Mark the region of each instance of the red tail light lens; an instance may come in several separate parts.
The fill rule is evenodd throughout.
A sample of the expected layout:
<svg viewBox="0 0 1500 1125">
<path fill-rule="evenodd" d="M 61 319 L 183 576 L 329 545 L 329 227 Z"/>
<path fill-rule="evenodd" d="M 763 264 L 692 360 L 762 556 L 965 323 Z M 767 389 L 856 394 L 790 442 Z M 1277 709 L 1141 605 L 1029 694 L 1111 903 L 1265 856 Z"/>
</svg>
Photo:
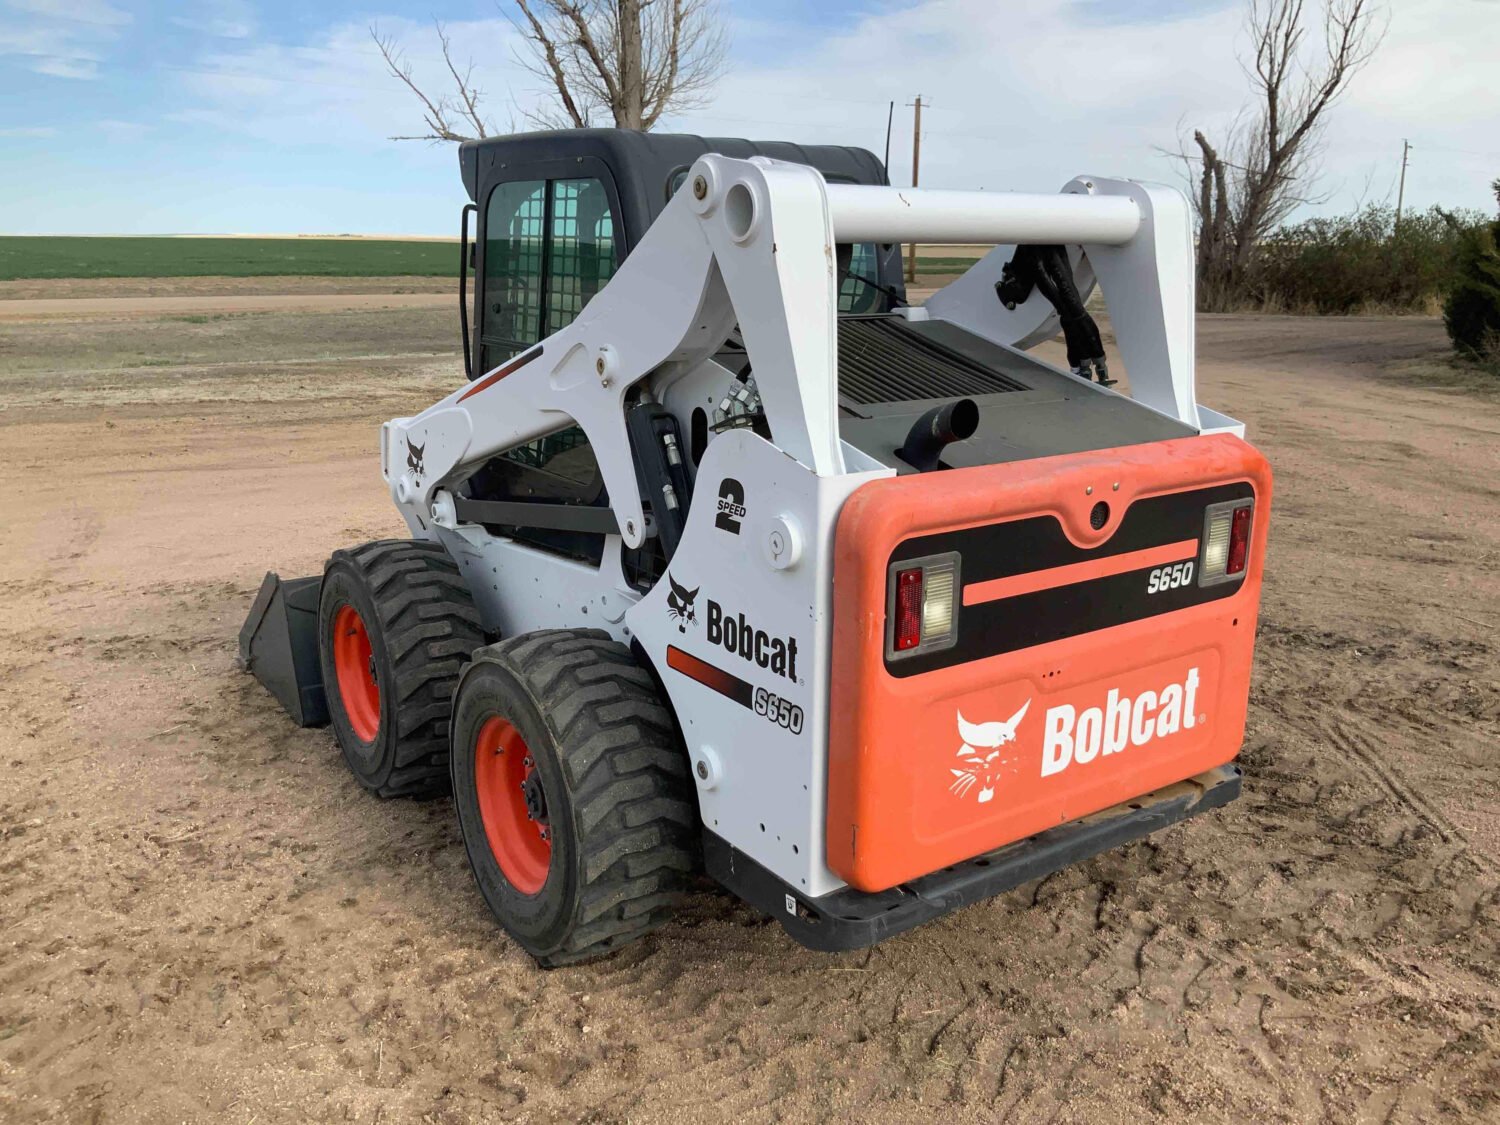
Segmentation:
<svg viewBox="0 0 1500 1125">
<path fill-rule="evenodd" d="M 921 641 L 921 627 L 923 611 L 923 570 L 919 567 L 898 572 L 896 576 L 893 647 L 898 652 L 918 647 Z"/>
<path fill-rule="evenodd" d="M 1231 575 L 1243 572 L 1246 566 L 1252 511 L 1252 507 L 1246 506 L 1235 509 L 1232 518 L 1226 568 L 1225 573 Z"/>
</svg>

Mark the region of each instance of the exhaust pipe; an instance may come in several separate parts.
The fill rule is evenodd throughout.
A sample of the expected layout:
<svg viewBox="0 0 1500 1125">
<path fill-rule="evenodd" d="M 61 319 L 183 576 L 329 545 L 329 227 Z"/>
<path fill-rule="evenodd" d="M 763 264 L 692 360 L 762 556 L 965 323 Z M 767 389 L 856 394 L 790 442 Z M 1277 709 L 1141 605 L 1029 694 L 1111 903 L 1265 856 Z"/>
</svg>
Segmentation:
<svg viewBox="0 0 1500 1125">
<path fill-rule="evenodd" d="M 909 431 L 904 444 L 897 452 L 897 456 L 922 472 L 932 471 L 940 467 L 940 456 L 948 443 L 970 438 L 978 428 L 979 414 L 977 405 L 971 398 L 961 398 L 928 411 L 919 417 Z"/>
</svg>

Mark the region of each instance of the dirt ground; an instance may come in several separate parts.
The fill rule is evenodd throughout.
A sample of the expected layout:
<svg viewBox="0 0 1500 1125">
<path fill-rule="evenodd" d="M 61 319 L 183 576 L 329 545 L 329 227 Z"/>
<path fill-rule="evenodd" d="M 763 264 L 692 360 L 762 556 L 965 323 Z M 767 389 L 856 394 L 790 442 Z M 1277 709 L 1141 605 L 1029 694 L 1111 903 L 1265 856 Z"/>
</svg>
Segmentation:
<svg viewBox="0 0 1500 1125">
<path fill-rule="evenodd" d="M 802 951 L 777 926 L 705 885 L 658 936 L 599 965 L 540 973 L 484 913 L 447 803 L 379 802 L 356 788 L 326 730 L 299 730 L 234 662 L 236 634 L 263 570 L 312 574 L 332 548 L 402 531 L 377 474 L 377 424 L 430 403 L 458 379 L 451 310 L 0 323 L 0 779 L 0 1121 L 921 1121 L 1500 1119 L 1500 820 L 1500 394 L 1440 372 L 1443 332 L 1435 320 L 1207 318 L 1200 325 L 1200 397 L 1245 421 L 1276 467 L 1277 493 L 1240 802 L 855 955 Z"/>
</svg>

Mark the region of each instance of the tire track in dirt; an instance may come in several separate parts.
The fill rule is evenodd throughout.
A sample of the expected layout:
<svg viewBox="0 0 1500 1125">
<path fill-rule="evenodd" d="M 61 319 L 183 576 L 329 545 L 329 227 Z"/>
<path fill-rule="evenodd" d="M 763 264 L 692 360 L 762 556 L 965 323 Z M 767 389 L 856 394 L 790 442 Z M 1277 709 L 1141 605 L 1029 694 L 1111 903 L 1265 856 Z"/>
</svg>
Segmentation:
<svg viewBox="0 0 1500 1125">
<path fill-rule="evenodd" d="M 1370 740 L 1346 721 L 1336 721 L 1322 725 L 1323 733 L 1334 745 L 1358 761 L 1389 794 L 1407 807 L 1433 829 L 1445 843 L 1457 841 L 1476 863 L 1490 871 L 1496 870 L 1495 862 L 1482 854 L 1472 853 L 1466 836 L 1452 821 L 1398 778 L 1392 770 L 1382 764 L 1374 752 Z"/>
</svg>

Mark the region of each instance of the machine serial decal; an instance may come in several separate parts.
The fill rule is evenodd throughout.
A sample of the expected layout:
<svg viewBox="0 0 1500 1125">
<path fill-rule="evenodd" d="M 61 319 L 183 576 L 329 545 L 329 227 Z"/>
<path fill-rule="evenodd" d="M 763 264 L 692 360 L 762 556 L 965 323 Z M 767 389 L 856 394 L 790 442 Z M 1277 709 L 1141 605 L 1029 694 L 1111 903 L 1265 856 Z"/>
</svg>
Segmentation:
<svg viewBox="0 0 1500 1125">
<path fill-rule="evenodd" d="M 789 730 L 794 734 L 800 734 L 804 728 L 805 716 L 803 709 L 785 698 L 757 687 L 754 692 L 754 701 L 753 710 L 770 721 Z"/>
<path fill-rule="evenodd" d="M 961 712 L 957 712 L 957 725 L 963 744 L 956 754 L 964 759 L 963 768 L 949 769 L 954 778 L 950 788 L 957 796 L 963 797 L 978 784 L 977 800 L 980 804 L 989 802 L 994 797 L 994 774 L 1001 747 L 1016 740 L 1017 727 L 1025 716 L 1032 702 L 1029 698 L 1008 720 L 975 724 L 967 721 Z M 983 784 L 979 785 L 982 773 Z"/>
<path fill-rule="evenodd" d="M 1242 588 L 1238 584 L 1198 585 L 1194 565 L 1199 547 L 1205 508 L 1212 504 L 1252 498 L 1255 492 L 1247 481 L 1142 498 L 1131 504 L 1111 538 L 1094 548 L 1074 545 L 1055 516 L 1046 514 L 910 538 L 900 543 L 890 556 L 891 564 L 953 551 L 961 554 L 964 579 L 960 624 L 956 643 L 949 648 L 886 662 L 886 673 L 900 679 L 1028 648 L 1232 597 Z"/>
<path fill-rule="evenodd" d="M 670 644 L 667 650 L 667 666 L 678 671 L 794 734 L 801 734 L 805 724 L 805 713 L 803 708 L 776 694 L 755 686 L 739 677 Z"/>
<path fill-rule="evenodd" d="M 1165 566 L 1152 570 L 1147 582 L 1147 593 L 1152 594 L 1181 587 L 1187 584 L 1192 580 L 1195 568 L 1195 559 L 1191 559 L 1169 567 Z"/>
<path fill-rule="evenodd" d="M 719 488 L 717 514 L 715 526 L 719 529 L 738 536 L 741 531 L 741 522 L 746 514 L 743 485 L 735 478 L 723 478 Z"/>
<path fill-rule="evenodd" d="M 668 616 L 676 622 L 680 633 L 685 633 L 687 624 L 696 624 L 695 600 L 701 587 L 696 587 L 689 590 L 676 581 L 668 571 L 667 576 L 670 588 L 667 598 Z"/>
<path fill-rule="evenodd" d="M 1207 719 L 1196 712 L 1200 677 L 1199 667 L 1191 667 L 1180 681 L 1170 682 L 1158 690 L 1147 689 L 1132 697 L 1112 687 L 1098 705 L 1081 708 L 1066 703 L 1048 707 L 1043 722 L 1039 776 L 1050 777 L 1077 765 L 1083 765 L 1190 730 Z M 1001 757 L 1001 748 L 1017 741 L 1018 729 L 1033 702 L 1029 698 L 1008 720 L 972 724 L 956 711 L 957 727 L 963 742 L 956 755 L 963 760 L 958 767 L 947 767 L 951 776 L 950 791 L 962 799 L 973 791 L 980 805 L 993 799 L 1000 770 L 1017 759 Z"/>
<path fill-rule="evenodd" d="M 419 484 L 424 471 L 424 456 L 425 444 L 417 447 L 407 435 L 406 442 L 408 449 L 407 464 L 415 479 Z"/>
</svg>

